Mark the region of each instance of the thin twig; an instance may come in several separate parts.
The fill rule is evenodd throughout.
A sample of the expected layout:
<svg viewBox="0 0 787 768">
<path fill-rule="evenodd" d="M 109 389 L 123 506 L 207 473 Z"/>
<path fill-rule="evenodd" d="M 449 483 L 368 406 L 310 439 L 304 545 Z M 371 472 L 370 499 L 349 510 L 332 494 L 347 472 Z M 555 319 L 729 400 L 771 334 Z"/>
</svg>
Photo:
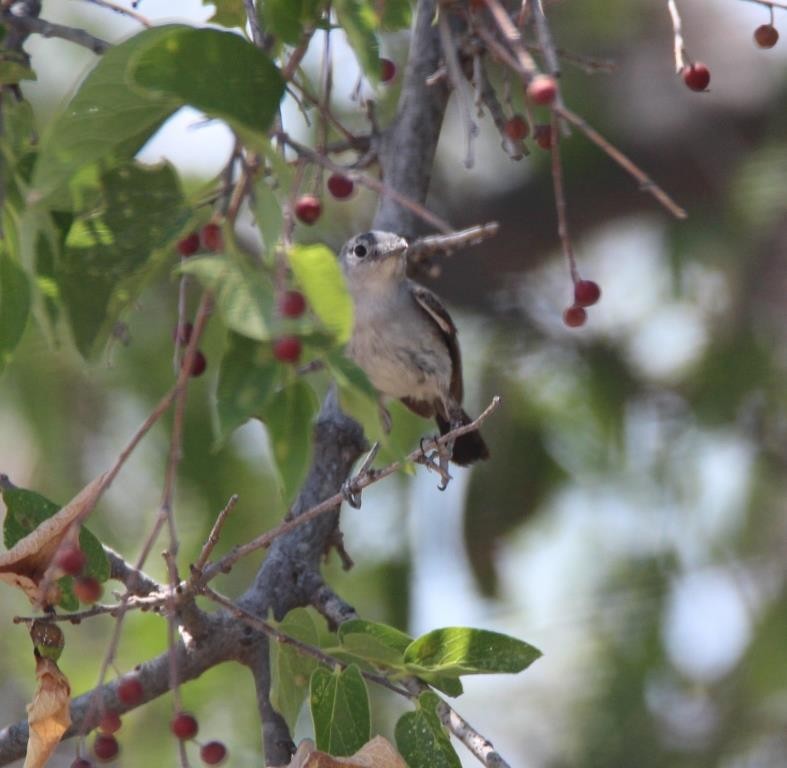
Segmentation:
<svg viewBox="0 0 787 768">
<path fill-rule="evenodd" d="M 84 1 L 109 10 L 122 15 L 126 16 L 135 20 L 144 26 L 148 28 L 153 26 L 151 22 L 145 17 L 138 13 L 134 10 L 126 8 L 108 0 L 84 0 Z"/>
<path fill-rule="evenodd" d="M 391 187 L 372 176 L 357 170 L 343 167 L 294 140 L 287 134 L 282 132 L 277 135 L 278 139 L 292 148 L 300 156 L 333 172 L 340 173 L 358 183 L 369 188 L 381 195 L 388 196 L 404 207 L 408 209 L 425 221 L 444 233 L 453 233 L 453 228 L 447 222 L 430 211 L 422 205 L 399 193 Z"/>
<path fill-rule="evenodd" d="M 438 27 L 444 59 L 449 79 L 457 97 L 457 104 L 464 129 L 465 139 L 465 155 L 464 164 L 467 169 L 472 168 L 474 164 L 474 156 L 473 149 L 474 141 L 478 134 L 478 127 L 473 119 L 472 110 L 472 101 L 468 93 L 469 85 L 462 71 L 457 54 L 457 49 L 452 36 L 447 14 L 441 10 L 438 17 Z"/>
<path fill-rule="evenodd" d="M 209 587 L 204 587 L 202 593 L 207 597 L 225 608 L 233 615 L 245 624 L 254 628 L 282 644 L 290 645 L 303 654 L 312 657 L 331 669 L 338 667 L 343 669 L 347 667 L 348 663 L 328 654 L 324 653 L 321 649 L 301 641 L 283 632 L 266 621 L 248 612 L 235 603 L 219 594 Z M 408 690 L 394 684 L 383 675 L 362 670 L 361 674 L 367 679 L 410 699 L 414 698 Z"/>
<path fill-rule="evenodd" d="M 265 37 L 262 30 L 257 13 L 254 0 L 243 0 L 247 18 L 251 30 L 252 40 L 255 46 L 261 49 L 266 47 Z"/>
<path fill-rule="evenodd" d="M 680 74 L 686 65 L 684 42 L 682 32 L 682 21 L 676 5 L 675 0 L 668 0 L 667 5 L 670 15 L 672 23 L 674 35 L 674 52 L 676 72 Z"/>
<path fill-rule="evenodd" d="M 551 168 L 554 194 L 558 225 L 558 232 L 564 256 L 568 262 L 572 282 L 576 285 L 580 278 L 577 269 L 568 226 L 566 208 L 560 152 L 560 139 L 558 131 L 558 121 L 554 111 L 550 120 L 552 136 L 551 141 Z"/>
<path fill-rule="evenodd" d="M 409 245 L 406 253 L 409 261 L 418 261 L 424 256 L 432 255 L 437 253 L 449 254 L 456 250 L 478 244 L 496 235 L 499 229 L 499 225 L 496 221 L 483 224 L 445 234 L 424 236 L 416 239 Z"/>
<path fill-rule="evenodd" d="M 672 215 L 679 219 L 683 219 L 687 217 L 686 211 L 682 208 L 659 186 L 643 171 L 624 154 L 608 141 L 582 118 L 565 107 L 554 106 L 553 111 L 573 125 L 602 150 L 638 182 L 641 190 L 647 192 L 657 199 Z"/>
<path fill-rule="evenodd" d="M 233 494 L 219 514 L 204 545 L 196 562 L 192 567 L 192 572 L 200 573 L 207 562 L 213 550 L 218 542 L 224 524 L 229 514 L 238 502 L 239 498 L 237 494 Z"/>
<path fill-rule="evenodd" d="M 345 499 L 345 495 L 340 491 L 292 519 L 287 519 L 276 527 L 264 533 L 247 543 L 236 547 L 222 558 L 206 567 L 201 578 L 194 581 L 197 590 L 221 573 L 227 573 L 238 560 L 255 551 L 267 547 L 277 538 L 328 512 L 334 511 Z M 413 451 L 403 460 L 393 462 L 382 469 L 371 469 L 352 478 L 347 485 L 350 491 L 357 493 L 372 484 L 396 472 L 407 464 L 419 462 L 431 451 L 440 447 L 462 435 L 476 430 L 493 413 L 499 408 L 501 401 L 499 396 L 495 396 L 485 410 L 473 421 L 436 438 L 425 440 L 420 448 Z"/>
<path fill-rule="evenodd" d="M 27 34 L 38 34 L 47 38 L 57 38 L 66 40 L 86 48 L 98 55 L 102 54 L 112 47 L 110 43 L 93 35 L 82 29 L 70 27 L 30 16 L 17 16 L 10 10 L 2 14 L 2 22 L 17 29 L 21 30 Z"/>
<path fill-rule="evenodd" d="M 511 20 L 506 10 L 498 0 L 485 0 L 488 8 L 501 33 L 510 46 L 525 77 L 525 83 L 529 82 L 538 71 L 535 62 L 522 44 L 522 38 L 519 31 Z"/>
</svg>

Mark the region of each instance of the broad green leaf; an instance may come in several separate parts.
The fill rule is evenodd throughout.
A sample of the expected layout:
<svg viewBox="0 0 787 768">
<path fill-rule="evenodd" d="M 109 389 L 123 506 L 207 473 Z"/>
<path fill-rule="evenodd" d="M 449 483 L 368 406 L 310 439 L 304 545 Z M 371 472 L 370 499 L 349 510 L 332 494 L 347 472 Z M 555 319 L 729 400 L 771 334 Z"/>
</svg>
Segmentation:
<svg viewBox="0 0 787 768">
<path fill-rule="evenodd" d="M 405 652 L 405 662 L 418 675 L 421 671 L 450 675 L 501 673 L 517 673 L 526 668 L 542 655 L 540 651 L 527 643 L 507 635 L 486 630 L 461 627 L 451 627 L 432 631 L 414 640 Z"/>
<path fill-rule="evenodd" d="M 219 439 L 224 440 L 238 427 L 245 423 L 250 417 L 261 417 L 267 403 L 272 394 L 282 368 L 274 359 L 269 344 L 257 342 L 237 334 L 230 333 L 226 350 L 220 366 L 217 394 L 217 409 L 219 432 Z"/>
<path fill-rule="evenodd" d="M 68 233 L 63 253 L 57 263 L 55 278 L 70 318 L 76 344 L 83 355 L 88 356 L 109 332 L 119 313 L 135 299 L 150 272 L 167 254 L 162 250 L 176 238 L 187 214 L 175 171 L 168 164 L 150 168 L 136 164 L 128 164 L 111 169 L 100 178 L 103 213 L 87 215 L 74 221 Z"/>
<path fill-rule="evenodd" d="M 275 709 L 282 715 L 292 731 L 309 690 L 310 677 L 319 664 L 315 659 L 302 653 L 291 645 L 270 639 L 272 682 L 270 700 Z M 309 645 L 319 647 L 319 632 L 311 615 L 305 608 L 296 608 L 288 613 L 278 627 L 285 634 Z"/>
<path fill-rule="evenodd" d="M 353 50 L 363 71 L 371 81 L 377 82 L 380 76 L 379 53 L 379 46 L 375 32 L 378 20 L 372 4 L 363 0 L 335 0 L 333 7 L 340 25 L 345 32 L 349 44 Z"/>
<path fill-rule="evenodd" d="M 131 158 L 164 121 L 181 105 L 172 98 L 140 93 L 128 87 L 126 80 L 126 70 L 131 55 L 182 27 L 171 25 L 146 30 L 107 51 L 88 75 L 64 111 L 49 125 L 42 138 L 40 155 L 36 164 L 32 185 L 36 197 L 47 197 L 61 186 L 81 168 L 103 158 L 120 154 L 124 160 Z"/>
<path fill-rule="evenodd" d="M 0 241 L 0 372 L 3 370 L 20 340 L 26 326 L 31 304 L 31 291 L 28 277 L 21 265 L 7 252 L 5 243 Z"/>
<path fill-rule="evenodd" d="M 343 650 L 352 655 L 371 663 L 403 668 L 404 664 L 404 652 L 413 640 L 410 636 L 388 625 L 359 619 L 343 622 L 339 629 L 339 639 Z"/>
<path fill-rule="evenodd" d="M 265 0 L 258 3 L 258 9 L 263 28 L 287 44 L 294 45 L 299 42 L 304 32 L 304 27 L 312 27 L 316 25 L 320 13 L 324 4 L 322 0 Z"/>
<path fill-rule="evenodd" d="M 382 13 L 378 16 L 380 28 L 385 31 L 394 31 L 409 28 L 411 23 L 412 11 L 410 0 L 387 0 L 383 3 L 373 3 L 375 8 L 382 6 Z"/>
<path fill-rule="evenodd" d="M 360 423 L 368 440 L 386 443 L 387 437 L 384 432 L 380 416 L 380 398 L 364 371 L 340 352 L 334 352 L 327 355 L 326 362 L 338 388 L 340 405 L 343 412 Z"/>
<path fill-rule="evenodd" d="M 283 219 L 281 206 L 274 191 L 264 180 L 260 180 L 255 186 L 255 202 L 256 222 L 262 236 L 265 248 L 270 255 L 281 235 L 283 228 Z"/>
<path fill-rule="evenodd" d="M 268 430 L 277 466 L 282 482 L 285 500 L 289 503 L 294 497 L 308 468 L 311 456 L 312 438 L 312 420 L 318 408 L 317 398 L 310 386 L 305 381 L 297 380 L 275 394 L 268 402 L 263 415 L 264 421 Z"/>
<path fill-rule="evenodd" d="M 138 52 L 129 63 L 129 76 L 133 84 L 150 93 L 173 99 L 201 110 L 211 116 L 226 120 L 236 128 L 264 136 L 278 110 L 279 103 L 284 92 L 284 82 L 277 68 L 263 52 L 236 34 L 212 29 L 178 28 Z"/>
<path fill-rule="evenodd" d="M 0 61 L 0 85 L 16 84 L 21 80 L 37 80 L 36 73 L 29 67 L 21 62 L 11 61 Z"/>
<path fill-rule="evenodd" d="M 273 289 L 269 282 L 260 274 L 226 256 L 206 256 L 189 259 L 178 268 L 181 273 L 194 275 L 202 284 L 213 292 L 218 308 L 227 327 L 239 334 L 260 341 L 269 341 L 272 336 L 271 319 L 273 312 Z"/>
<path fill-rule="evenodd" d="M 9 549 L 61 509 L 61 507 L 38 493 L 2 483 L 0 489 L 7 511 L 3 526 L 4 544 Z M 85 574 L 93 577 L 102 582 L 106 581 L 110 574 L 109 563 L 100 542 L 85 526 L 80 526 L 79 545 L 86 557 Z M 73 592 L 73 577 L 63 577 L 57 581 L 61 592 L 59 606 L 65 610 L 76 610 L 80 604 Z"/>
<path fill-rule="evenodd" d="M 290 265 L 297 281 L 309 302 L 310 307 L 325 326 L 335 337 L 339 344 L 345 344 L 351 336 L 353 323 L 353 304 L 338 262 L 332 251 L 323 245 L 294 245 L 288 255 Z"/>
<path fill-rule="evenodd" d="M 371 732 L 371 720 L 369 699 L 367 687 L 359 669 L 356 665 L 351 665 L 343 671 L 336 670 L 332 672 L 322 667 L 315 669 L 312 675 L 310 689 L 310 704 L 317 749 L 335 756 L 347 756 L 356 752 L 369 740 Z"/>
<path fill-rule="evenodd" d="M 247 19 L 243 0 L 203 0 L 203 5 L 211 5 L 215 7 L 215 13 L 207 20 L 211 23 L 226 27 L 233 28 L 238 27 L 245 28 Z"/>
<path fill-rule="evenodd" d="M 431 692 L 425 692 L 418 699 L 416 711 L 406 713 L 398 720 L 395 729 L 396 746 L 410 768 L 461 768 L 461 763 L 440 720 L 436 710 L 439 702 L 437 695 Z"/>
</svg>

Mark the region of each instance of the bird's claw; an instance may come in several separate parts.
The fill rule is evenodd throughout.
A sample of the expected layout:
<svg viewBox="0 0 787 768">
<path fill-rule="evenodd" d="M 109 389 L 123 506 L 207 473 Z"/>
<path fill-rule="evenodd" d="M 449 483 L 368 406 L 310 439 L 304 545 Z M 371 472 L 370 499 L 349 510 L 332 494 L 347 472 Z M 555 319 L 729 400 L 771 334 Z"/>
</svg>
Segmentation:
<svg viewBox="0 0 787 768">
<path fill-rule="evenodd" d="M 360 490 L 354 490 L 353 487 L 354 479 L 350 478 L 343 482 L 340 491 L 345 501 L 354 509 L 360 509 L 362 504 L 362 495 Z"/>
</svg>

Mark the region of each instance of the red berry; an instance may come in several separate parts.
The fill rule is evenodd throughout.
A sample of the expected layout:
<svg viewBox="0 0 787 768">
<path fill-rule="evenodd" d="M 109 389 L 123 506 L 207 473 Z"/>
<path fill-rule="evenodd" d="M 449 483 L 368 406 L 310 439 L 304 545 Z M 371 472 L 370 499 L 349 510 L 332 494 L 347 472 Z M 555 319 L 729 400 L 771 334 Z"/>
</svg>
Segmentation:
<svg viewBox="0 0 787 768">
<path fill-rule="evenodd" d="M 550 150 L 552 146 L 552 130 L 550 124 L 539 124 L 534 127 L 534 140 L 543 150 Z"/>
<path fill-rule="evenodd" d="M 395 63 L 389 59 L 385 58 L 380 58 L 380 79 L 382 83 L 388 83 L 392 81 L 396 75 L 397 69 Z"/>
<path fill-rule="evenodd" d="M 773 48 L 779 40 L 779 32 L 775 27 L 769 24 L 758 26 L 754 33 L 754 39 L 757 46 L 761 48 L 768 49 Z"/>
<path fill-rule="evenodd" d="M 275 358 L 281 362 L 292 363 L 296 363 L 300 357 L 302 349 L 301 340 L 295 336 L 283 336 L 274 342 L 273 347 L 273 353 Z"/>
<path fill-rule="evenodd" d="M 300 197 L 295 204 L 295 215 L 303 223 L 310 225 L 317 221 L 321 214 L 322 207 L 319 199 L 313 195 L 307 194 Z"/>
<path fill-rule="evenodd" d="M 514 115 L 505 123 L 504 130 L 505 134 L 512 140 L 517 141 L 526 138 L 529 133 L 529 126 L 525 118 L 520 115 Z"/>
<path fill-rule="evenodd" d="M 201 240 L 204 247 L 208 250 L 213 252 L 217 252 L 223 250 L 223 240 L 220 226 L 215 221 L 207 224 L 202 228 L 201 235 Z"/>
<path fill-rule="evenodd" d="M 84 758 L 76 758 L 71 764 L 70 768 L 93 768 L 93 764 L 88 760 Z"/>
<path fill-rule="evenodd" d="M 175 327 L 172 334 L 173 340 L 177 342 L 179 345 L 184 346 L 188 345 L 193 331 L 193 326 L 191 322 L 186 321 L 181 325 Z"/>
<path fill-rule="evenodd" d="M 306 302 L 303 294 L 298 291 L 290 290 L 285 292 L 279 297 L 278 304 L 278 309 L 280 314 L 285 317 L 294 318 L 300 317 L 304 313 L 306 306 Z"/>
<path fill-rule="evenodd" d="M 354 190 L 354 184 L 351 179 L 338 173 L 333 173 L 328 179 L 326 184 L 329 190 L 334 197 L 338 199 L 345 199 L 350 197 Z"/>
<path fill-rule="evenodd" d="M 189 375 L 192 377 L 198 377 L 203 374 L 207 366 L 207 360 L 204 354 L 200 350 L 196 350 L 192 359 L 191 368 Z M 186 359 L 185 356 L 181 362 L 181 368 L 185 364 Z"/>
<path fill-rule="evenodd" d="M 113 734 L 121 728 L 122 724 L 120 716 L 116 712 L 108 711 L 104 713 L 98 727 L 98 728 L 102 733 Z"/>
<path fill-rule="evenodd" d="M 140 681 L 137 677 L 130 677 L 121 681 L 117 689 L 117 694 L 120 701 L 129 706 L 134 706 L 142 702 L 144 694 L 143 687 Z"/>
<path fill-rule="evenodd" d="M 180 240 L 177 244 L 177 252 L 183 257 L 189 257 L 198 251 L 200 246 L 200 239 L 198 233 L 193 233 Z"/>
<path fill-rule="evenodd" d="M 198 723 L 195 717 L 189 713 L 181 712 L 176 715 L 172 720 L 170 726 L 172 732 L 179 740 L 189 740 L 194 738 L 198 731 Z"/>
<path fill-rule="evenodd" d="M 527 88 L 527 95 L 535 104 L 542 105 L 548 105 L 553 102 L 557 94 L 557 84 L 552 76 L 540 74 L 533 78 Z"/>
<path fill-rule="evenodd" d="M 227 755 L 227 749 L 223 743 L 219 741 L 212 741 L 202 745 L 200 752 L 200 756 L 203 762 L 208 765 L 218 765 L 224 761 Z"/>
<path fill-rule="evenodd" d="M 599 301 L 601 294 L 601 290 L 599 286 L 595 281 L 589 280 L 579 280 L 574 287 L 574 293 L 575 305 L 581 307 L 588 307 L 594 305 Z"/>
<path fill-rule="evenodd" d="M 108 762 L 114 759 L 119 753 L 119 746 L 117 741 L 113 735 L 100 733 L 96 737 L 93 750 L 97 759 L 102 762 Z"/>
<path fill-rule="evenodd" d="M 587 314 L 585 309 L 577 305 L 573 305 L 565 310 L 563 314 L 563 322 L 569 327 L 579 327 L 585 324 L 587 318 Z"/>
<path fill-rule="evenodd" d="M 94 577 L 77 577 L 74 583 L 74 593 L 81 602 L 87 604 L 92 604 L 99 600 L 103 593 L 103 589 L 100 583 Z"/>
<path fill-rule="evenodd" d="M 67 574 L 73 576 L 78 576 L 84 568 L 86 563 L 86 557 L 80 548 L 75 544 L 71 543 L 60 549 L 57 558 L 56 564 Z"/>
<path fill-rule="evenodd" d="M 684 67 L 682 74 L 685 84 L 692 90 L 700 92 L 706 90 L 710 81 L 710 73 L 706 65 L 700 62 L 695 62 L 694 64 Z"/>
</svg>

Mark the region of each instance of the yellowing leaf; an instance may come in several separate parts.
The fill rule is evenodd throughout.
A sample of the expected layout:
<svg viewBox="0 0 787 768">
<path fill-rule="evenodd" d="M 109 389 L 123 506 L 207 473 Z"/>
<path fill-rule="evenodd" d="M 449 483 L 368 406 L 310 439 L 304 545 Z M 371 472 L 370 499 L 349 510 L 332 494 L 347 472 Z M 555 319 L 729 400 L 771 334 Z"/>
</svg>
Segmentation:
<svg viewBox="0 0 787 768">
<path fill-rule="evenodd" d="M 23 768 L 43 768 L 71 723 L 69 707 L 71 691 L 69 681 L 59 669 L 55 662 L 46 658 L 38 658 L 36 672 L 38 688 L 31 703 L 27 706 L 29 730 L 27 752 Z"/>
</svg>

